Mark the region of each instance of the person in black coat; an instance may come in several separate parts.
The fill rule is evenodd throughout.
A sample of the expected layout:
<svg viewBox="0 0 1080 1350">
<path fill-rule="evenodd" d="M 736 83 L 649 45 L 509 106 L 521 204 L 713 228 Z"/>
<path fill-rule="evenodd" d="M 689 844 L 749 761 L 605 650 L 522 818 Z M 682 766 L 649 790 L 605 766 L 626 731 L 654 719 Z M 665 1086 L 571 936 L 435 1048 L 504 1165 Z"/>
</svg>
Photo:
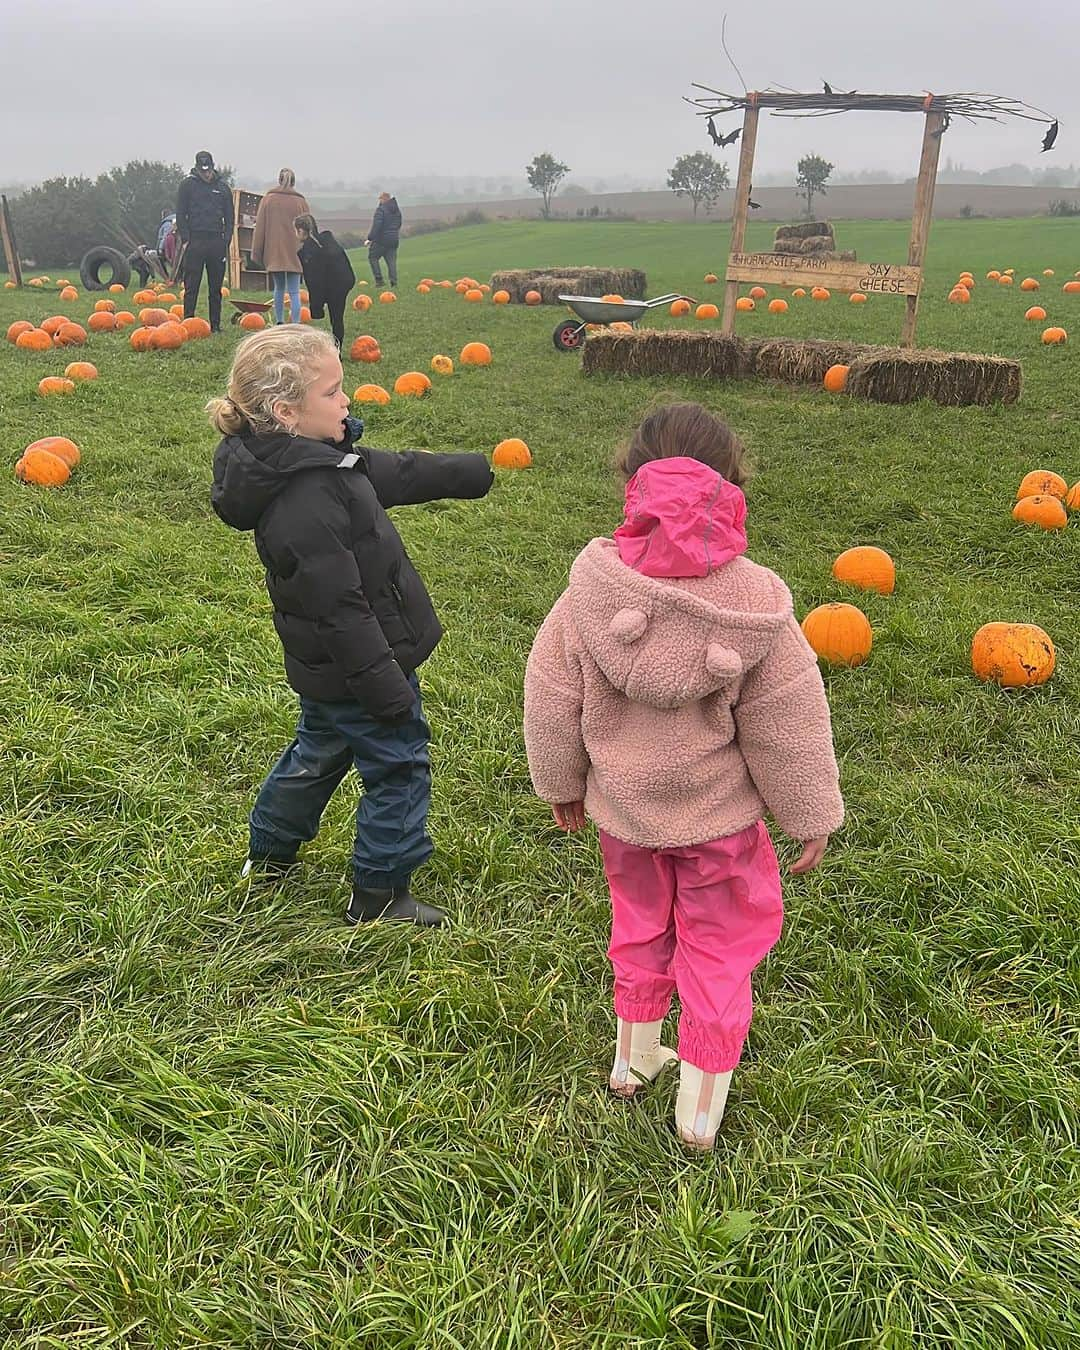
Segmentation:
<svg viewBox="0 0 1080 1350">
<path fill-rule="evenodd" d="M 301 699 L 297 734 L 261 787 L 250 816 L 250 849 L 245 871 L 279 872 L 296 863 L 299 844 L 314 838 L 332 793 L 354 763 L 365 786 L 357 811 L 352 895 L 345 917 L 352 923 L 382 918 L 438 927 L 446 914 L 412 898 L 410 876 L 434 851 L 425 826 L 430 802 L 429 737 L 416 672 L 443 635 L 430 598 L 386 510 L 442 498 L 483 498 L 494 480 L 486 456 L 471 454 L 394 453 L 360 446 L 363 422 L 349 417 L 339 355 L 326 331 L 289 325 L 258 332 L 239 344 L 230 376 L 229 397 L 208 404 L 212 422 L 224 434 L 215 455 L 212 507 L 224 522 L 241 531 L 253 530 L 284 652 L 286 677 Z"/>
<path fill-rule="evenodd" d="M 179 187 L 176 208 L 176 226 L 184 251 L 184 318 L 194 315 L 204 268 L 207 277 L 209 320 L 212 331 L 221 331 L 221 289 L 224 278 L 227 248 L 234 230 L 234 211 L 232 191 L 216 169 L 211 153 L 203 149 L 196 154 L 194 167 Z"/>
<path fill-rule="evenodd" d="M 325 307 L 329 312 L 330 322 L 335 341 L 339 350 L 344 340 L 344 310 L 348 295 L 357 280 L 347 254 L 329 230 L 319 231 L 316 220 L 309 214 L 300 214 L 293 221 L 299 245 L 298 253 L 308 294 L 312 319 L 322 319 Z"/>
<path fill-rule="evenodd" d="M 388 271 L 390 288 L 394 289 L 397 285 L 397 253 L 402 223 L 402 215 L 395 197 L 383 191 L 379 196 L 368 238 L 364 241 L 369 250 L 369 260 L 376 286 L 383 286 L 380 264 L 380 260 L 385 259 Z"/>
</svg>

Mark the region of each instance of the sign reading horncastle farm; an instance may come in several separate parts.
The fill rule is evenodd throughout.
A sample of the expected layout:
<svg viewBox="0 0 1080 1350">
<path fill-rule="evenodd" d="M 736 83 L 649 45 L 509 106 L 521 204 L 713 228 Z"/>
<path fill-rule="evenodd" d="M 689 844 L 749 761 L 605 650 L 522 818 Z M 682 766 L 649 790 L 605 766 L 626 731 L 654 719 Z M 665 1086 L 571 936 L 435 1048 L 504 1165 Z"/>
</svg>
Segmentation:
<svg viewBox="0 0 1080 1350">
<path fill-rule="evenodd" d="M 922 268 L 896 264 L 844 262 L 833 259 L 800 254 L 733 252 L 729 257 L 725 281 L 738 283 L 749 282 L 787 286 L 814 285 L 845 291 L 859 291 L 867 293 L 918 296 L 922 283 Z"/>
</svg>

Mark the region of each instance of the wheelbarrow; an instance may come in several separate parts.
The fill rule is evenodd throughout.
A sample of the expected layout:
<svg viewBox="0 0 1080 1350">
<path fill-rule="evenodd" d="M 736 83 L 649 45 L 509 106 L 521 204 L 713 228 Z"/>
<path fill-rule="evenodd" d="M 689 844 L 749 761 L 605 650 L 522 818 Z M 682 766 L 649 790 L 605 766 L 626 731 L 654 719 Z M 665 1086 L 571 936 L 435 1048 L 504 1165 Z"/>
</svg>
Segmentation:
<svg viewBox="0 0 1080 1350">
<path fill-rule="evenodd" d="M 599 298 L 574 295 L 558 295 L 558 300 L 567 304 L 578 318 L 562 321 L 553 332 L 553 342 L 557 350 L 564 352 L 578 351 L 583 348 L 587 324 L 606 325 L 620 321 L 635 324 L 648 310 L 669 304 L 680 299 L 691 299 L 676 293 L 672 293 L 650 300 L 609 301 Z"/>
<path fill-rule="evenodd" d="M 229 297 L 230 303 L 238 311 L 232 317 L 231 323 L 238 324 L 243 316 L 250 313 L 257 313 L 265 315 L 273 306 L 273 301 L 267 301 L 239 300 Z"/>
</svg>

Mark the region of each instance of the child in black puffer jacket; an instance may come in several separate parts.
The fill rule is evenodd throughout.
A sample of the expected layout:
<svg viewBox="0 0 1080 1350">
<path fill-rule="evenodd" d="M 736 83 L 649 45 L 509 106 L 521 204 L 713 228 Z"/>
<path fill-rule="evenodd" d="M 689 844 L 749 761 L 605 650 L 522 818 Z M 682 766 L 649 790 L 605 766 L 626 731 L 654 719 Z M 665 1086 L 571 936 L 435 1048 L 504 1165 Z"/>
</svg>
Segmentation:
<svg viewBox="0 0 1080 1350">
<path fill-rule="evenodd" d="M 355 275 L 347 255 L 330 230 L 319 231 L 315 218 L 308 213 L 295 217 L 294 226 L 299 244 L 298 251 L 305 283 L 309 293 L 309 305 L 313 319 L 321 319 L 325 309 L 329 311 L 331 326 L 336 344 L 340 349 L 344 340 L 344 308 L 350 291 L 355 284 Z"/>
</svg>

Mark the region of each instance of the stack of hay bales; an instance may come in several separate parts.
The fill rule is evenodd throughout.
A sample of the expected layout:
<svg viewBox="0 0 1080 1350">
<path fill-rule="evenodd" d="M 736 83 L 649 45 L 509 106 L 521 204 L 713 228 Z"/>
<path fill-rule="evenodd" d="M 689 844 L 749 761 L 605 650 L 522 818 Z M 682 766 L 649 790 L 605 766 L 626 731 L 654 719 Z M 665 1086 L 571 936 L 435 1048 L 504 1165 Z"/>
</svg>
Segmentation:
<svg viewBox="0 0 1080 1350">
<path fill-rule="evenodd" d="M 909 403 L 925 397 L 947 407 L 1016 402 L 1021 395 L 1022 377 L 1020 362 L 979 355 L 898 349 L 842 341 L 757 338 L 745 339 L 734 334 L 637 329 L 629 333 L 597 332 L 586 341 L 583 364 L 585 374 L 670 375 L 726 379 L 758 377 L 786 382 L 820 385 L 828 368 L 839 363 L 850 366 L 846 391 L 850 395 L 884 403 Z"/>
<path fill-rule="evenodd" d="M 604 294 L 619 294 L 625 299 L 644 299 L 647 285 L 646 274 L 638 269 L 618 269 L 550 267 L 546 268 L 518 269 L 495 272 L 490 279 L 492 290 L 506 290 L 514 303 L 523 303 L 526 291 L 538 290 L 545 304 L 558 303 L 558 294 L 573 294 L 599 297 Z"/>
<path fill-rule="evenodd" d="M 779 226 L 775 230 L 773 251 L 777 253 L 814 256 L 839 261 L 857 261 L 856 254 L 853 250 L 837 251 L 833 228 L 830 222 L 811 221 Z"/>
</svg>

